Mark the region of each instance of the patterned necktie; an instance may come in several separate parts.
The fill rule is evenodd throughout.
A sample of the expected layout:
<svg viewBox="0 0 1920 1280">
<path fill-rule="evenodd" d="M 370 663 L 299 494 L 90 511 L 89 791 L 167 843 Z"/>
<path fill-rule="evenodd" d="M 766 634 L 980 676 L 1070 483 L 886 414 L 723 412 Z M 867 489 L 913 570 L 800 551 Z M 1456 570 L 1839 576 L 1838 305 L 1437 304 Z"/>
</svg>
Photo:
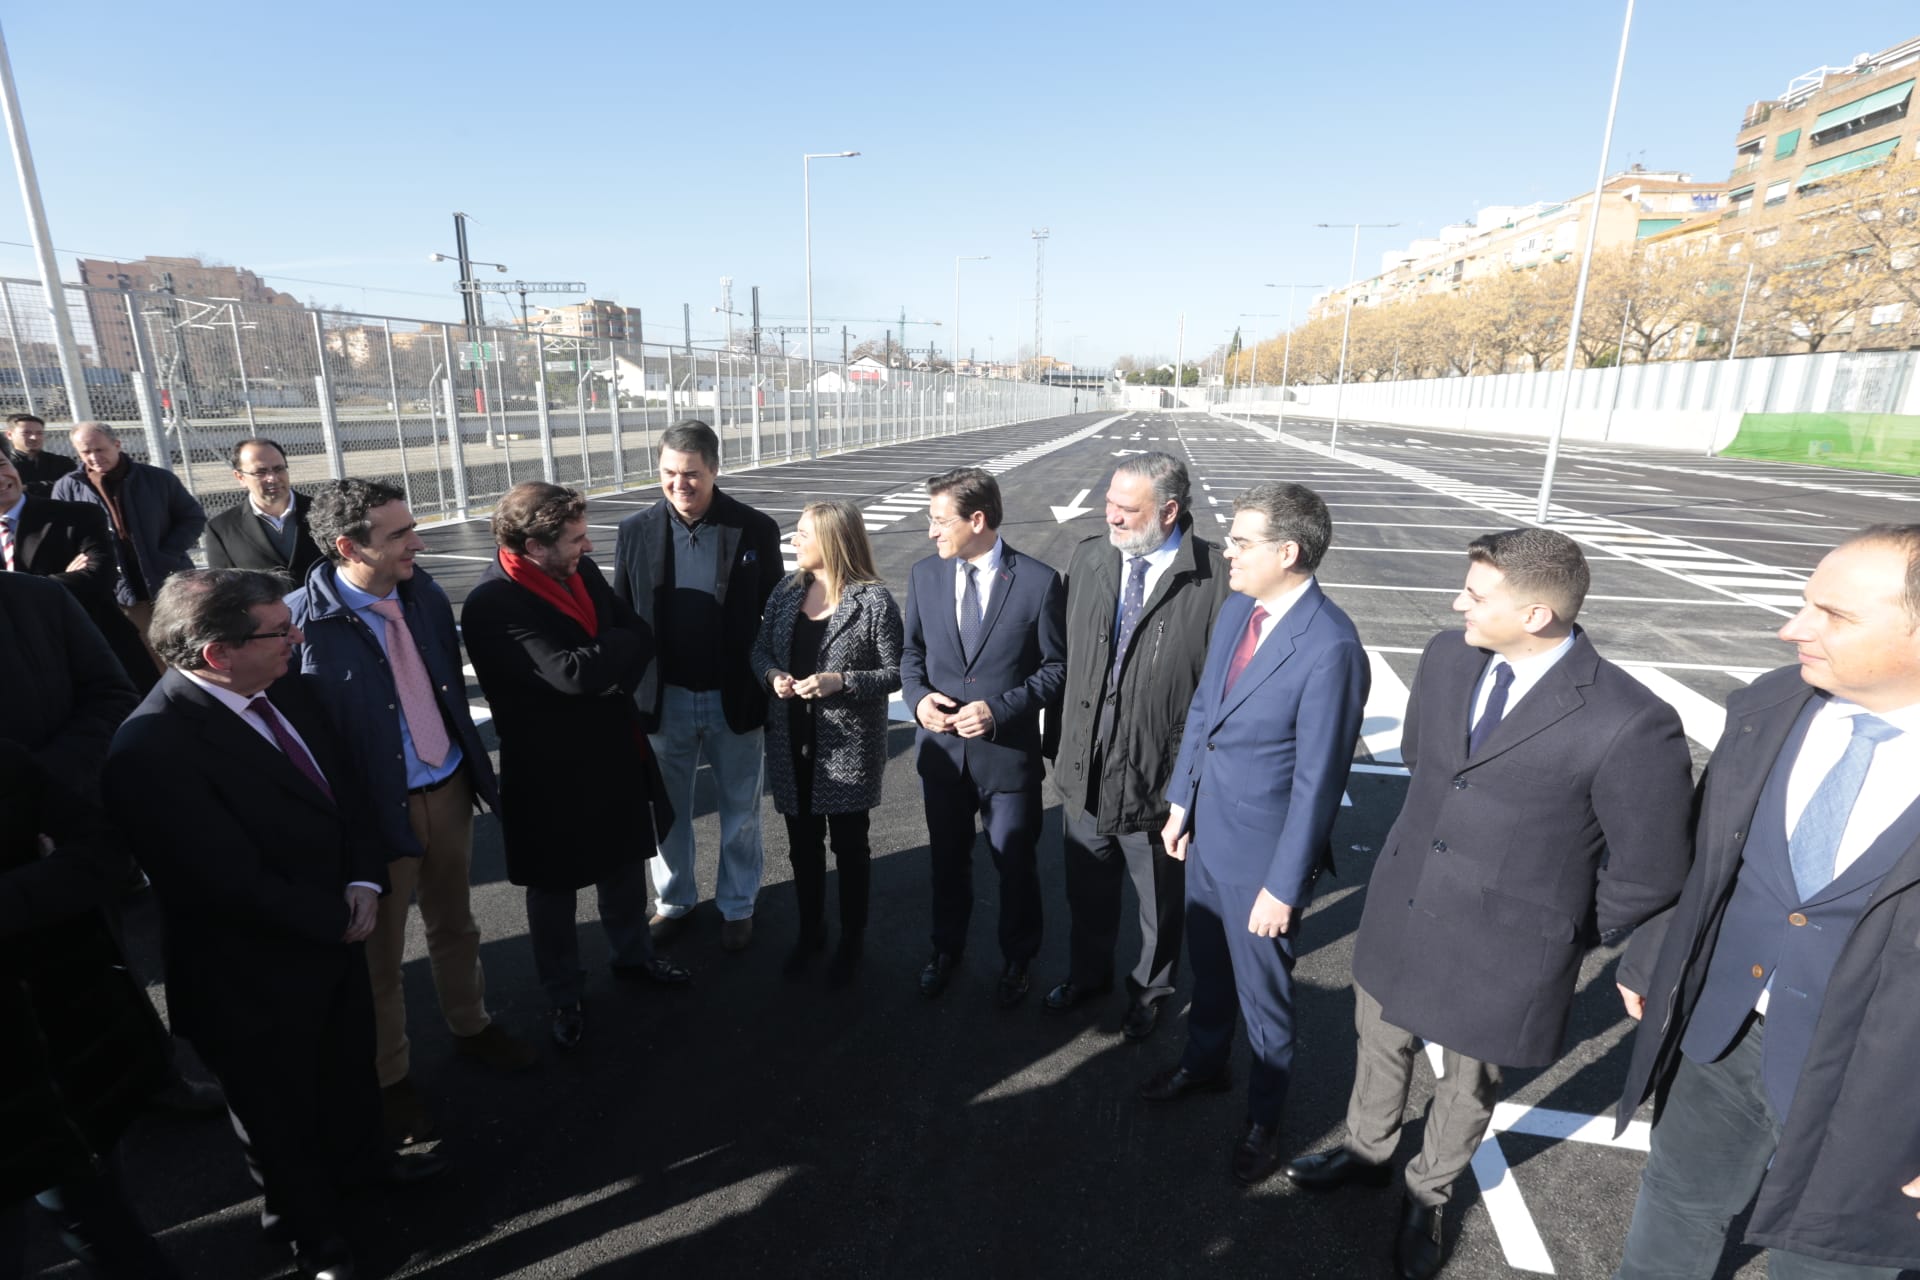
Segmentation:
<svg viewBox="0 0 1920 1280">
<path fill-rule="evenodd" d="M 1109 691 L 1117 689 L 1121 666 L 1144 611 L 1145 584 L 1149 561 L 1143 556 L 1134 556 L 1129 561 L 1129 573 L 1120 604 L 1118 627 L 1113 649 L 1109 680 Z"/>
<path fill-rule="evenodd" d="M 0 515 L 0 568 L 9 571 L 15 570 L 15 544 L 13 523 L 10 515 Z"/>
<path fill-rule="evenodd" d="M 1469 757 L 1477 754 L 1485 740 L 1503 719 L 1509 691 L 1514 679 L 1513 667 L 1503 660 L 1496 660 L 1494 675 L 1494 684 L 1481 717 L 1471 729 L 1468 746 Z"/>
<path fill-rule="evenodd" d="M 1235 650 L 1229 667 L 1223 692 L 1231 691 L 1233 686 L 1251 660 L 1259 644 L 1262 625 L 1269 616 L 1264 607 L 1256 604 L 1249 618 L 1247 626 Z"/>
<path fill-rule="evenodd" d="M 254 697 L 248 704 L 248 709 L 256 714 L 268 727 L 279 747 L 292 764 L 331 801 L 334 797 L 331 788 L 308 752 L 286 727 L 268 699 L 263 695 Z"/>
<path fill-rule="evenodd" d="M 959 608 L 959 628 L 964 658 L 969 662 L 973 659 L 981 639 L 983 627 L 983 618 L 977 583 L 977 566 L 969 562 L 961 562 L 965 578 Z"/>
<path fill-rule="evenodd" d="M 1803 903 L 1833 880 L 1838 850 L 1854 807 L 1871 766 L 1876 745 L 1899 735 L 1903 731 L 1878 717 L 1863 713 L 1853 716 L 1852 735 L 1840 759 L 1824 777 L 1807 804 L 1789 840 L 1789 856 L 1797 890 Z"/>
<path fill-rule="evenodd" d="M 398 600 L 377 600 L 369 607 L 387 623 L 385 630 L 387 654 L 401 708 L 417 758 L 428 767 L 439 767 L 449 754 L 449 739 L 433 690 L 432 682 L 405 619 L 403 607 Z"/>
</svg>

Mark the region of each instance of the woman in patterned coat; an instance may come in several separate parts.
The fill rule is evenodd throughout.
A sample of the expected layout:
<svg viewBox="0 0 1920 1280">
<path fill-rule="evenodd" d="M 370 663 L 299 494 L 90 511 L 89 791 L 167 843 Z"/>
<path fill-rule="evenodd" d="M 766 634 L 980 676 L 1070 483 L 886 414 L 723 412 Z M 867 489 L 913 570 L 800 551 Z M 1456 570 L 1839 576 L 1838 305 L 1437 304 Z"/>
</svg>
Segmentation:
<svg viewBox="0 0 1920 1280">
<path fill-rule="evenodd" d="M 903 625 L 897 605 L 878 577 L 861 514 L 851 501 L 822 501 L 806 506 L 791 537 L 800 567 L 769 598 L 752 656 L 754 671 L 779 700 L 765 726 L 768 774 L 775 806 L 785 818 L 799 903 L 800 933 L 782 971 L 797 976 L 825 943 L 825 845 L 830 838 L 839 874 L 841 936 L 829 968 L 830 984 L 849 982 L 861 957 L 869 894 L 869 816 L 879 802 L 887 757 L 888 695 L 899 688 Z"/>
</svg>

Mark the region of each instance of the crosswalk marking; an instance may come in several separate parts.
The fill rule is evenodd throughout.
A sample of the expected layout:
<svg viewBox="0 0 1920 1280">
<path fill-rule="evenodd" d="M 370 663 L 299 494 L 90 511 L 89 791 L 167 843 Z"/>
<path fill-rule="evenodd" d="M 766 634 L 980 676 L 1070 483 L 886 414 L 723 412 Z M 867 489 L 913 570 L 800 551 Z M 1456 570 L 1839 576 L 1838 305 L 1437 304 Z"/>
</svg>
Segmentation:
<svg viewBox="0 0 1920 1280">
<path fill-rule="evenodd" d="M 1362 726 L 1362 740 L 1372 760 L 1381 763 L 1396 763 L 1402 760 L 1402 738 L 1409 691 L 1384 654 L 1369 650 L 1368 655 L 1372 678 L 1371 687 Z"/>
</svg>

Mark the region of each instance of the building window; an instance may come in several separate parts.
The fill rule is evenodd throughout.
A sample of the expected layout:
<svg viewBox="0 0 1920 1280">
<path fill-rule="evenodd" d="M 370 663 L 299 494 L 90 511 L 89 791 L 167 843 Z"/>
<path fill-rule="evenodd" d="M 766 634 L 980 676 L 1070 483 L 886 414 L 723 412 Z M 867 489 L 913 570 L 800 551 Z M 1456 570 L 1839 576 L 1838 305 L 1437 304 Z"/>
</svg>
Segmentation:
<svg viewBox="0 0 1920 1280">
<path fill-rule="evenodd" d="M 1764 200 L 1764 205 L 1769 207 L 1784 203 L 1787 198 L 1791 185 L 1790 180 L 1782 180 L 1770 184 L 1766 190 Z"/>
<path fill-rule="evenodd" d="M 1876 327 L 1900 324 L 1904 318 L 1906 304 L 1902 301 L 1875 306 L 1871 311 L 1869 317 L 1869 325 Z"/>
<path fill-rule="evenodd" d="M 1757 233 L 1754 238 L 1756 248 L 1767 248 L 1777 244 L 1780 238 L 1780 231 L 1775 229 Z"/>
</svg>

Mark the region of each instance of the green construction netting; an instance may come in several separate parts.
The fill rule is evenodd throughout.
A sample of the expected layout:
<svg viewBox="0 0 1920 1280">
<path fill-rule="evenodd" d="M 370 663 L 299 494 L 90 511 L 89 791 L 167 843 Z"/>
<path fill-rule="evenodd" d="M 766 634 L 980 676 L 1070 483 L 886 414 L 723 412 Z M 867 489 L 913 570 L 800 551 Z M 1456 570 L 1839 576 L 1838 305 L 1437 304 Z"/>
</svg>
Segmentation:
<svg viewBox="0 0 1920 1280">
<path fill-rule="evenodd" d="M 1920 476 L 1920 416 L 1858 413 L 1805 413 L 1797 414 L 1745 414 L 1735 439 L 1721 451 L 1721 455 Z"/>
</svg>

